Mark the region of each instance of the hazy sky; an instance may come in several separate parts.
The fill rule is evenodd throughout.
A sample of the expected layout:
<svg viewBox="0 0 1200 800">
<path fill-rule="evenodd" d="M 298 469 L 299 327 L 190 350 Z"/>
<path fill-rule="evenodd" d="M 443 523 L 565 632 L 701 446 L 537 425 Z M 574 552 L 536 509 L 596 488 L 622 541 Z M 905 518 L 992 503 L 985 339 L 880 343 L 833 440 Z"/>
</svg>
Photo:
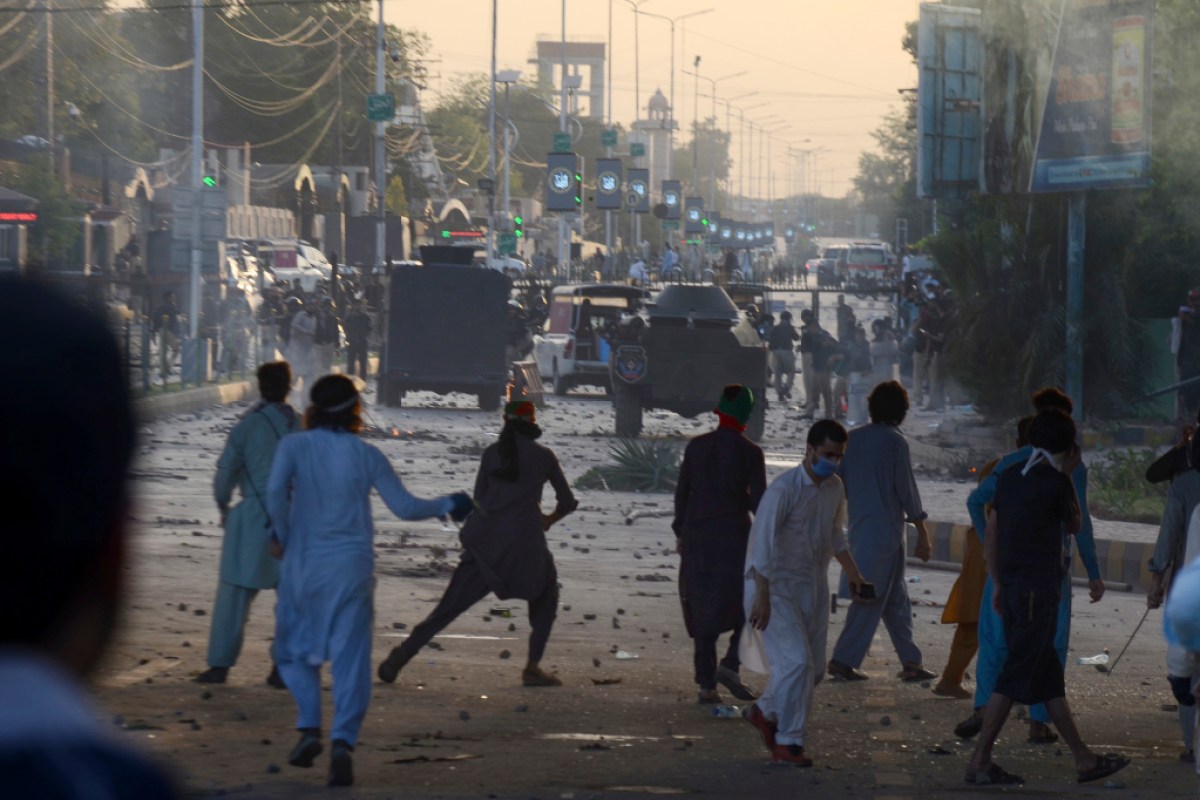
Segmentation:
<svg viewBox="0 0 1200 800">
<path fill-rule="evenodd" d="M 700 116 L 712 115 L 711 78 L 719 79 L 745 71 L 745 75 L 718 81 L 718 123 L 727 124 L 723 100 L 753 94 L 732 104 L 774 132 L 775 193 L 778 197 L 798 188 L 799 172 L 788 167 L 783 141 L 799 149 L 824 148 L 816 158 L 821 190 L 828 195 L 844 195 L 856 170 L 858 154 L 873 147 L 869 134 L 889 108 L 899 105 L 898 89 L 916 86 L 916 70 L 901 46 L 905 23 L 917 17 L 919 0 L 643 0 L 640 10 L 672 18 L 713 9 L 676 23 L 676 69 L 690 71 L 696 55 L 700 55 Z M 491 1 L 463 0 L 452 7 L 415 0 L 385 0 L 387 22 L 426 32 L 432 41 L 430 90 L 447 87 L 459 72 L 486 72 L 490 63 Z M 531 78 L 537 69 L 529 63 L 538 34 L 558 39 L 562 23 L 562 0 L 499 0 L 498 69 L 520 69 Z M 633 118 L 635 103 L 634 0 L 612 0 L 613 119 L 627 126 Z M 670 94 L 671 28 L 665 20 L 640 16 L 640 84 L 643 104 L 657 87 Z M 566 0 L 567 40 L 607 41 L 610 0 Z M 695 79 L 676 71 L 676 117 L 685 138 L 694 114 Z M 738 160 L 738 116 L 735 109 L 733 155 Z M 758 174 L 759 137 L 755 136 L 755 170 Z"/>
</svg>

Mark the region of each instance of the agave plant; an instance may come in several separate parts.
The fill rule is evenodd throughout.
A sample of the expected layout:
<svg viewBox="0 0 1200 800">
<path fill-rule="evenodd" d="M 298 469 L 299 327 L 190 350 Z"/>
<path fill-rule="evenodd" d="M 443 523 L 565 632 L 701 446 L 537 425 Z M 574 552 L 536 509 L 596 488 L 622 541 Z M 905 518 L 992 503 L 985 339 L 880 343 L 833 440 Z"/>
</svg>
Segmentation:
<svg viewBox="0 0 1200 800">
<path fill-rule="evenodd" d="M 678 476 L 680 461 L 679 448 L 675 443 L 663 440 L 652 440 L 625 439 L 608 449 L 613 463 L 590 469 L 576 481 L 576 488 L 645 492 L 668 492 L 674 489 Z"/>
</svg>

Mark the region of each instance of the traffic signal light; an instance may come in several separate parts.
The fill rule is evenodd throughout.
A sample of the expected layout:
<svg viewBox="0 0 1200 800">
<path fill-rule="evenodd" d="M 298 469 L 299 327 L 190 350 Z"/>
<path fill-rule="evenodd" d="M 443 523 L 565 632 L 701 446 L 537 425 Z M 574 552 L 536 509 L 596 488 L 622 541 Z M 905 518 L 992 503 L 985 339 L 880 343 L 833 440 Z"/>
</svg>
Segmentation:
<svg viewBox="0 0 1200 800">
<path fill-rule="evenodd" d="M 577 170 L 574 174 L 574 179 L 575 183 L 574 190 L 574 203 L 577 208 L 581 207 L 583 203 L 583 176 L 581 172 Z"/>
<path fill-rule="evenodd" d="M 447 229 L 442 229 L 441 234 L 442 238 L 447 239 L 452 238 L 451 230 Z"/>
<path fill-rule="evenodd" d="M 202 179 L 202 183 L 205 188 L 215 188 L 217 185 L 217 178 L 213 175 L 205 175 Z"/>
<path fill-rule="evenodd" d="M 513 217 L 513 229 L 515 238 L 519 239 L 524 238 L 523 221 L 523 216 L 519 214 Z"/>
</svg>

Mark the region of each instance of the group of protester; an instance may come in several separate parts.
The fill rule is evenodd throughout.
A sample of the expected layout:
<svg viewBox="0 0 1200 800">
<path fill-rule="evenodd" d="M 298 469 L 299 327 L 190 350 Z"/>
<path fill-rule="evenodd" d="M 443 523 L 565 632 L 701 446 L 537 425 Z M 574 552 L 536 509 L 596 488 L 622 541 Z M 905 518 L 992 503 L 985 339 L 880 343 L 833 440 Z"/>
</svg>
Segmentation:
<svg viewBox="0 0 1200 800">
<path fill-rule="evenodd" d="M 766 486 L 763 451 L 740 435 L 755 401 L 747 388 L 728 387 L 718 407 L 719 429 L 693 440 L 686 450 L 676 496 L 674 527 L 682 557 L 681 592 L 685 616 L 695 649 L 695 676 L 701 703 L 721 703 L 718 683 L 742 700 L 756 700 L 743 715 L 757 730 L 774 761 L 809 767 L 813 762 L 805 747 L 815 687 L 824 673 L 851 683 L 869 679 L 859 668 L 881 621 L 901 661 L 900 680 L 916 682 L 938 677 L 923 666 L 921 650 L 914 640 L 905 573 L 907 522 L 917 528 L 916 556 L 928 561 L 932 548 L 905 438 L 898 430 L 910 406 L 906 390 L 894 381 L 877 385 L 869 397 L 870 423 L 848 432 L 836 420 L 818 420 L 808 431 L 804 461 Z M 960 738 L 980 737 L 963 777 L 970 784 L 1018 784 L 1024 781 L 992 761 L 994 743 L 1015 701 L 1033 705 L 1030 741 L 1049 742 L 1059 739 L 1046 723 L 1052 721 L 1073 753 L 1077 781 L 1097 781 L 1126 767 L 1130 760 L 1113 754 L 1097 754 L 1083 743 L 1065 698 L 1064 668 L 1069 635 L 1071 538 L 1075 538 L 1088 573 L 1092 602 L 1103 597 L 1086 505 L 1086 481 L 1068 396 L 1047 388 L 1034 395 L 1035 416 L 1022 421 L 1018 450 L 990 464 L 969 505 L 976 528 L 943 621 L 958 623 L 950 664 L 933 692 L 954 697 L 968 696 L 961 684 L 965 668 L 978 649 L 975 714 L 955 729 Z M 843 568 L 841 595 L 853 601 L 831 658 L 826 663 L 828 566 L 835 557 Z M 770 676 L 761 698 L 738 677 L 741 664 Z M 717 638 L 732 631 L 729 649 L 718 664 L 716 657 Z"/>
<path fill-rule="evenodd" d="M 377 666 L 380 680 L 391 682 L 430 639 L 488 593 L 529 602 L 532 632 L 522 680 L 526 686 L 557 686 L 562 681 L 539 666 L 558 606 L 557 572 L 544 533 L 578 505 L 553 452 L 541 445 L 532 403 L 508 403 L 500 438 L 482 454 L 474 491 L 422 500 L 409 492 L 382 452 L 359 438 L 361 399 L 351 378 L 326 374 L 309 387 L 303 420 L 286 404 L 293 377 L 287 363 L 271 362 L 258 368 L 260 399 L 233 428 L 218 464 L 213 491 L 226 529 L 207 669 L 196 680 L 222 683 L 237 660 L 249 605 L 263 588 L 278 591 L 271 684 L 285 686 L 295 698 L 300 737 L 288 761 L 309 768 L 323 751 L 320 668 L 331 661 L 334 691 L 329 784 L 353 783 L 352 754 L 370 700 L 373 590 L 371 490 L 401 519 L 448 517 L 462 522 L 463 556 L 435 610 Z M 752 703 L 746 714 L 774 761 L 809 766 L 808 725 L 816 686 L 825 674 L 850 683 L 868 679 L 860 667 L 881 621 L 901 661 L 901 681 L 933 680 L 914 639 L 905 576 L 907 523 L 917 529 L 916 555 L 927 561 L 932 549 L 902 425 L 910 405 L 902 385 L 884 381 L 869 396 L 870 423 L 849 431 L 832 418 L 811 425 L 802 463 L 767 484 L 763 451 L 743 435 L 757 399 L 746 386 L 728 386 L 716 401 L 717 429 L 689 442 L 680 471 L 673 524 L 681 557 L 680 590 L 685 622 L 694 642 L 694 670 L 700 703 L 720 703 L 719 686 Z M 26 394 L 0 394 L 7 447 L 0 449 L 11 567 L 0 582 L 0 723 L 10 745 L 0 751 L 7 787 L 20 796 L 67 796 L 78 786 L 140 787 L 137 796 L 170 797 L 171 787 L 157 770 L 102 739 L 72 683 L 95 666 L 111 633 L 123 578 L 133 420 L 116 345 L 101 325 L 46 289 L 8 279 L 0 290 L 0 325 L 31 344 L 3 351 L 2 368 L 29 378 Z M 1020 425 L 1017 450 L 994 463 L 969 500 L 975 535 L 945 620 L 959 624 L 950 663 L 934 691 L 960 697 L 963 670 L 978 646 L 976 710 L 957 733 L 980 738 L 964 777 L 972 785 L 1022 782 L 992 760 L 993 744 L 1014 702 L 1045 705 L 1045 718 L 1035 709 L 1029 734 L 1039 742 L 1060 734 L 1072 751 L 1077 781 L 1094 781 L 1121 770 L 1129 760 L 1092 752 L 1082 741 L 1065 698 L 1064 669 L 1069 628 L 1072 537 L 1089 576 L 1092 602 L 1103 597 L 1086 504 L 1086 481 L 1068 396 L 1049 388 L 1033 396 L 1035 414 Z M 1164 456 L 1174 479 L 1155 574 L 1188 562 L 1200 544 L 1200 525 L 1190 518 L 1200 496 L 1196 447 L 1189 442 Z M 1171 670 L 1178 697 L 1194 689 L 1196 652 L 1200 647 L 1200 578 L 1194 565 L 1179 572 L 1166 598 L 1170 629 L 1185 664 Z M 852 599 L 843 631 L 826 662 L 830 562 L 835 557 L 844 569 L 839 593 Z M 771 675 L 758 698 L 739 676 L 741 667 Z M 30 405 L 58 420 L 53 427 L 21 425 Z M 546 482 L 556 491 L 555 509 L 543 514 L 539 501 Z M 717 660 L 718 638 L 733 633 L 724 657 Z M 1164 581 L 1151 590 L 1150 604 L 1162 602 Z"/>
</svg>

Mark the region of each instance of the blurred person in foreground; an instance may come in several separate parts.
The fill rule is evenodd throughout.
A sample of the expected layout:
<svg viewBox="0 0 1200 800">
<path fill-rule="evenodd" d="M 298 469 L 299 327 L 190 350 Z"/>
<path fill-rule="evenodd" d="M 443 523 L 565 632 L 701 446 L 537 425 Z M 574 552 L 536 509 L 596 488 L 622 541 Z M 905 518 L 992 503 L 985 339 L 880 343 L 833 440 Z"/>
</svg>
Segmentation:
<svg viewBox="0 0 1200 800">
<path fill-rule="evenodd" d="M 836 558 L 845 571 L 857 601 L 864 580 L 849 551 L 844 532 L 846 517 L 845 491 L 836 471 L 846 448 L 847 432 L 838 422 L 822 419 L 809 428 L 804 462 L 774 480 L 758 505 L 744 562 L 744 601 L 748 627 L 742 637 L 741 649 L 746 667 L 771 676 L 761 698 L 746 711 L 745 718 L 758 729 L 773 761 L 807 767 L 813 764 L 805 751 L 807 722 L 811 714 L 815 686 L 823 677 L 828 627 L 828 570 L 830 559 Z"/>
<path fill-rule="evenodd" d="M 112 726 L 102 727 L 82 684 L 101 659 L 115 630 L 127 576 L 128 471 L 134 443 L 134 428 L 125 375 L 116 344 L 102 322 L 45 288 L 14 277 L 0 279 L 0 330 L 8 341 L 22 344 L 0 349 L 0 369 L 16 383 L 0 395 L 0 490 L 4 511 L 0 532 L 5 555 L 0 561 L 0 796 L 16 800 L 50 798 L 93 799 L 166 798 L 175 796 L 166 775 L 109 734 Z M 51 424 L 30 424 L 35 417 Z"/>
<path fill-rule="evenodd" d="M 290 366 L 285 362 L 270 362 L 260 366 L 257 372 L 260 399 L 231 430 L 217 465 L 213 488 L 224 531 L 220 565 L 220 577 L 212 614 L 207 659 L 209 668 L 194 679 L 200 683 L 224 684 L 241 651 L 245 625 L 253 602 L 260 590 L 276 588 L 278 581 L 278 562 L 270 553 L 271 522 L 265 501 L 266 487 L 276 449 L 283 437 L 299 429 L 299 419 L 294 409 L 286 401 L 291 381 Z M 266 682 L 274 688 L 285 688 L 274 666 Z M 242 501 L 231 507 L 235 487 L 240 490 Z"/>
<path fill-rule="evenodd" d="M 286 437 L 278 444 L 265 495 L 274 531 L 276 553 L 281 557 L 274 652 L 280 675 L 297 703 L 300 739 L 287 760 L 296 767 L 310 767 L 321 752 L 321 665 L 332 661 L 334 713 L 328 785 L 345 786 L 353 784 L 352 753 L 370 700 L 374 570 L 373 530 L 370 495 L 373 488 L 398 518 L 412 521 L 434 517 L 465 517 L 472 505 L 463 493 L 422 500 L 408 492 L 383 452 L 356 436 L 361 427 L 361 402 L 351 378 L 329 374 L 312 386 L 303 432 Z"/>
<path fill-rule="evenodd" d="M 751 517 L 766 490 L 765 456 L 761 448 L 743 435 L 757 399 L 745 385 L 726 385 L 713 412 L 719 417 L 717 429 L 691 439 L 685 450 L 675 491 L 673 528 L 677 552 L 681 555 L 679 591 L 686 629 L 694 642 L 694 673 L 700 704 L 721 703 L 717 683 L 723 684 L 739 700 L 754 700 L 756 695 L 740 682 L 738 644 L 745 620 L 743 604 L 744 580 L 743 564 L 751 528 Z M 732 631 L 727 652 L 718 665 L 717 644 L 720 634 Z"/>
<path fill-rule="evenodd" d="M 1188 565 L 1179 571 L 1173 583 L 1171 592 L 1167 598 L 1164 614 L 1164 631 L 1169 647 L 1181 649 L 1193 663 L 1200 662 L 1200 560 L 1193 559 Z M 1192 679 L 1191 688 L 1194 699 L 1200 699 L 1200 675 Z M 1192 733 L 1193 741 L 1200 730 L 1200 718 L 1197 718 Z M 1194 769 L 1200 775 L 1200 761 Z"/>
<path fill-rule="evenodd" d="M 509 401 L 504 410 L 504 424 L 498 442 L 486 448 L 481 458 L 473 496 L 479 512 L 471 514 L 459 535 L 464 552 L 439 603 L 402 644 L 394 648 L 378 668 L 379 679 L 392 684 L 403 667 L 439 632 L 491 592 L 502 600 L 515 597 L 528 602 L 531 631 L 522 682 L 527 687 L 561 687 L 559 677 L 539 667 L 557 612 L 559 594 L 557 570 L 544 533 L 579 506 L 552 450 L 536 441 L 543 431 L 536 423 L 536 406 L 526 400 Z M 556 504 L 553 512 L 544 515 L 539 504 L 546 482 L 555 490 Z"/>
<path fill-rule="evenodd" d="M 1193 437 L 1184 448 L 1186 468 L 1174 474 L 1166 500 L 1153 555 L 1149 563 L 1151 586 L 1147 596 L 1148 608 L 1155 609 L 1162 605 L 1164 598 L 1171 594 L 1183 569 L 1200 554 L 1200 517 L 1195 513 L 1200 504 L 1200 472 L 1190 465 L 1200 463 L 1200 441 Z M 1179 757 L 1182 762 L 1194 762 L 1196 707 L 1192 684 L 1200 669 L 1195 655 L 1177 643 L 1168 643 L 1166 659 L 1169 685 L 1177 702 L 1184 750 Z"/>
<path fill-rule="evenodd" d="M 966 782 L 974 784 L 1021 784 L 1023 779 L 1004 770 L 992 760 L 992 749 L 1014 702 L 1044 705 L 1074 756 L 1076 779 L 1081 783 L 1102 779 L 1126 767 L 1130 760 L 1112 754 L 1098 755 L 1084 744 L 1065 696 L 1065 666 L 1055 649 L 1059 602 L 1065 572 L 1063 534 L 1076 535 L 1082 526 L 1082 511 L 1070 476 L 1081 460 L 1074 422 L 1059 409 L 1041 410 L 1030 425 L 1030 454 L 1023 465 L 1008 469 L 998 476 L 985 532 L 985 557 L 994 590 L 990 602 L 1002 620 L 1007 652 L 985 710 L 980 738 L 965 773 Z"/>
</svg>

